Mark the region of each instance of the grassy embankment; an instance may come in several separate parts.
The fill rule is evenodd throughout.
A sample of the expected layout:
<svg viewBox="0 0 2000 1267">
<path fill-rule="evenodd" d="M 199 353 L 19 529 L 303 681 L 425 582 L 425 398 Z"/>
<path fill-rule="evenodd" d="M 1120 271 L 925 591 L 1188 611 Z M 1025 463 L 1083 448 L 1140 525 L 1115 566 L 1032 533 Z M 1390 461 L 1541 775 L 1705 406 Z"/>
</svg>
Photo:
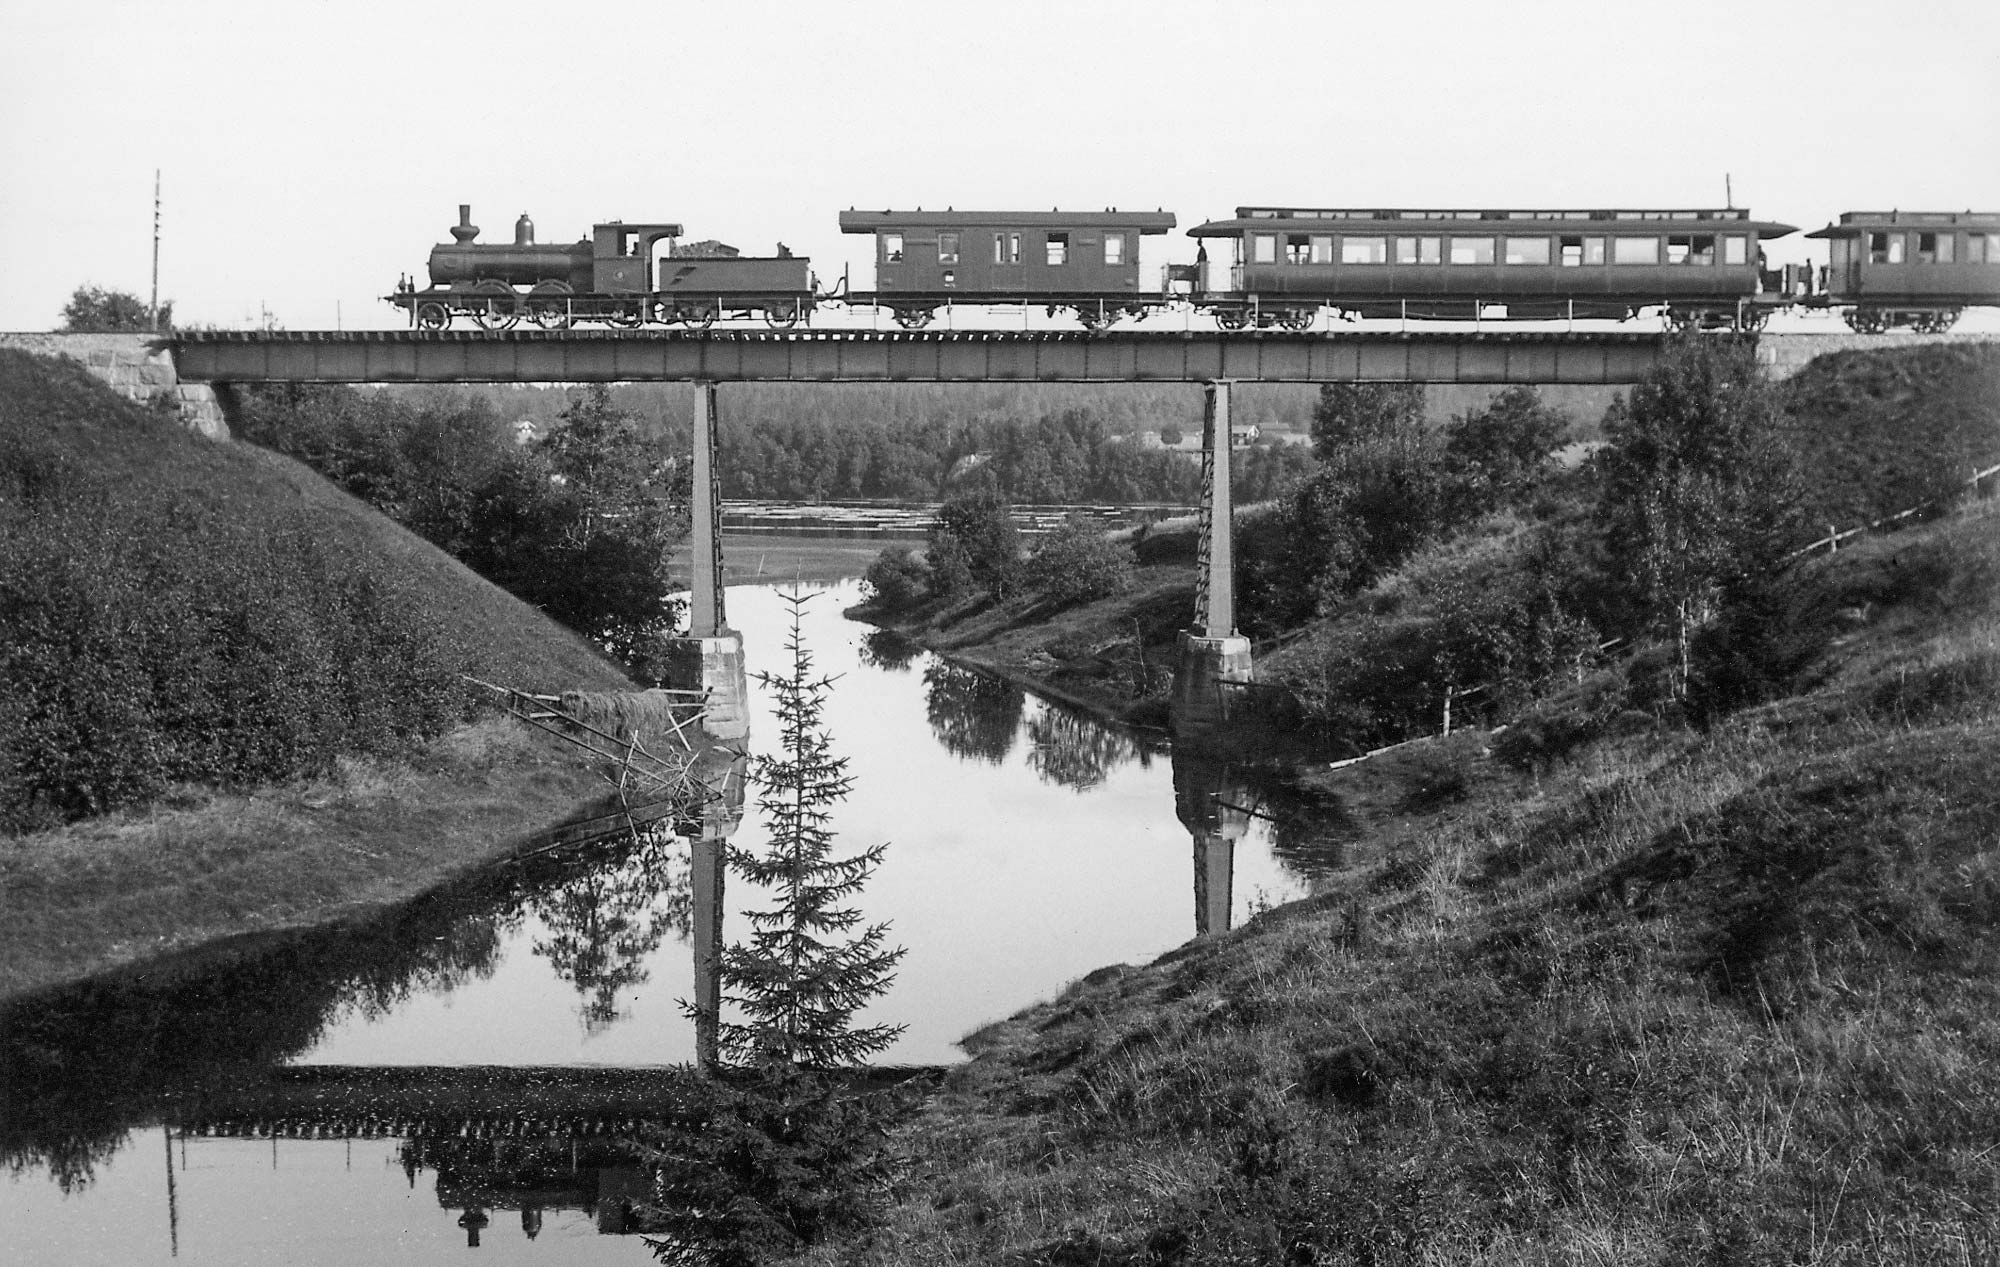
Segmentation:
<svg viewBox="0 0 2000 1267">
<path fill-rule="evenodd" d="M 1379 851 L 1308 899 L 1139 968 L 1109 968 L 967 1041 L 974 1055 L 935 1110 L 905 1136 L 916 1165 L 883 1235 L 853 1258 L 875 1263 L 1986 1263 L 2000 1255 L 2000 707 L 2000 506 L 1990 501 L 1794 568 L 1787 597 L 1825 635 L 1785 695 L 1696 728 L 1623 714 L 1557 756 L 1527 751 L 1515 767 L 1484 756 L 1487 731 L 1403 750 L 1409 785 L 1384 797 Z M 1860 456 L 1913 408 L 1957 409 L 1993 439 L 1993 399 L 1957 400 L 1965 383 L 1865 365 L 1847 367 L 1853 408 L 1818 415 L 1833 432 L 1828 478 L 1879 481 L 1890 464 Z M 955 625 L 944 635 L 1025 677 L 1049 631 L 988 609 L 986 638 Z M 1110 640 L 1133 614 L 1108 603 L 1093 628 L 1080 610 L 1057 638 Z M 1308 781 L 1345 797 L 1352 772 L 1322 771 Z M 1169 603 L 1171 584 L 1162 575 L 1138 606 Z M 1589 710 L 1576 698 L 1545 703 L 1548 715 Z"/>
<path fill-rule="evenodd" d="M 182 783 L 147 805 L 0 839 L 0 995 L 73 979 L 125 962 L 241 932 L 315 923 L 374 902 L 407 896 L 556 824 L 606 788 L 593 771 L 505 721 L 473 718 L 432 739 L 369 745 L 375 752 L 340 757 L 307 776 L 251 788 Z M 52 538 L 25 517 L 68 515 L 86 527 L 99 512 L 121 519 L 90 541 L 106 560 L 162 556 L 161 542 L 119 542 L 116 529 L 129 521 L 188 544 L 224 547 L 210 556 L 173 560 L 191 585 L 240 594 L 244 556 L 260 541 L 307 540 L 329 568 L 362 573 L 374 592 L 411 605 L 437 653 L 480 677 L 532 690 L 628 689 L 630 682 L 590 646 L 291 460 L 252 447 L 208 442 L 114 396 L 69 363 L 0 351 L 0 450 L 12 478 L 28 471 L 3 513 L 17 517 L 5 549 L 48 548 Z M 257 617 L 223 611 L 217 627 L 258 629 Z"/>
</svg>

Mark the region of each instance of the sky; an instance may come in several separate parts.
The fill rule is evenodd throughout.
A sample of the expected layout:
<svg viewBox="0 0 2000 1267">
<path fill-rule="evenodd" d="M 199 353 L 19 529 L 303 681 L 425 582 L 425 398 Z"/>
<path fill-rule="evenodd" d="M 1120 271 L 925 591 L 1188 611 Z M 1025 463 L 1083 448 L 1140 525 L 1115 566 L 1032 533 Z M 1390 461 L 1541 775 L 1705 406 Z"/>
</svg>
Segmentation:
<svg viewBox="0 0 2000 1267">
<path fill-rule="evenodd" d="M 468 202 L 486 241 L 505 240 L 525 210 L 544 240 L 574 240 L 598 220 L 671 221 L 758 254 L 783 241 L 829 283 L 847 269 L 869 282 L 869 240 L 838 233 L 844 208 L 1170 209 L 1185 228 L 1243 205 L 1598 207 L 1736 205 L 1811 230 L 1849 209 L 2000 209 L 2000 5 L 1987 0 L 1653 3 L 1625 0 L 1429 3 L 957 0 L 715 0 L 612 5 L 276 0 L 0 0 L 0 330 L 50 329 L 79 284 L 150 293 L 154 173 L 161 172 L 160 293 L 183 323 L 311 329 L 397 327 L 405 319 L 379 298 L 423 262 Z M 1145 242 L 1146 266 L 1193 259 L 1195 243 L 1181 235 Z M 1804 259 L 1819 245 L 1796 237 L 1773 245 L 1772 260 Z"/>
</svg>

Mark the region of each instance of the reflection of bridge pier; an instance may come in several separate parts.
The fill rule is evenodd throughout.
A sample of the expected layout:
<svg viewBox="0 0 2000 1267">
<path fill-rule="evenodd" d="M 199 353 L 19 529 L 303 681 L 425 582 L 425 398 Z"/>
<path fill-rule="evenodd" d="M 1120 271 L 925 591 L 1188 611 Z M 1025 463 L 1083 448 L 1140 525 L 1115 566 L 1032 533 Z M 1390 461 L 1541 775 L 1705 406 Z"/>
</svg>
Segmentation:
<svg viewBox="0 0 2000 1267">
<path fill-rule="evenodd" d="M 1177 734 L 1196 731 L 1226 719 L 1231 700 L 1223 683 L 1251 681 L 1252 667 L 1250 641 L 1238 635 L 1234 624 L 1232 510 L 1230 483 L 1230 382 L 1216 381 L 1205 384 L 1203 448 L 1203 487 L 1201 504 L 1194 627 L 1181 637 L 1171 702 L 1172 723 Z"/>
<path fill-rule="evenodd" d="M 711 793 L 698 812 L 678 824 L 678 831 L 689 839 L 696 1044 L 696 1062 L 705 1067 L 716 1064 L 721 996 L 721 958 L 724 941 L 724 907 L 729 839 L 741 822 L 744 807 L 747 753 L 739 746 L 716 741 L 709 744 L 697 759 L 694 772 Z"/>
<path fill-rule="evenodd" d="M 1176 744 L 1171 754 L 1177 816 L 1192 838 L 1196 929 L 1196 937 L 1227 931 L 1232 925 L 1234 857 L 1236 846 L 1249 827 L 1251 795 L 1232 779 L 1229 767 L 1219 756 L 1189 744 Z"/>
</svg>

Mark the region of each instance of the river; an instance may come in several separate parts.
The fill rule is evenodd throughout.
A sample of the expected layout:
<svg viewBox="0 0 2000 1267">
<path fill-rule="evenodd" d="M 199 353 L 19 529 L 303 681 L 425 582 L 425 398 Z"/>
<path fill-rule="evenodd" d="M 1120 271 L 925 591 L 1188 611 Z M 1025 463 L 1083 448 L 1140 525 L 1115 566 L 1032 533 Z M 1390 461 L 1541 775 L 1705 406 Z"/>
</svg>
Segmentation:
<svg viewBox="0 0 2000 1267">
<path fill-rule="evenodd" d="M 648 1262 L 625 1214 L 638 1176 L 617 1147 L 618 1125 L 694 1056 L 694 1030 L 681 1001 L 694 998 L 688 843 L 657 831 L 485 872 L 356 925 L 256 941 L 198 970 L 131 971 L 0 1011 L 0 1224 L 8 1261 L 27 1263 L 431 1263 L 477 1244 L 481 1263 Z M 1342 839 L 1217 759 L 1199 760 L 931 655 L 840 615 L 860 595 L 851 582 L 811 592 L 802 628 L 819 670 L 835 677 L 824 720 L 855 784 L 831 822 L 843 847 L 889 846 L 858 904 L 906 951 L 892 987 L 858 1021 L 906 1026 L 882 1063 L 933 1066 L 962 1058 L 955 1041 L 1107 964 L 1137 963 L 1310 891 L 1315 878 L 1341 864 Z M 753 672 L 783 672 L 787 605 L 774 588 L 733 585 L 726 600 Z M 759 751 L 777 733 L 766 693 L 756 688 L 750 747 Z M 742 937 L 740 910 L 756 901 L 738 882 L 725 894 L 724 938 Z M 755 850 L 764 835 L 753 795 L 731 842 Z"/>
</svg>

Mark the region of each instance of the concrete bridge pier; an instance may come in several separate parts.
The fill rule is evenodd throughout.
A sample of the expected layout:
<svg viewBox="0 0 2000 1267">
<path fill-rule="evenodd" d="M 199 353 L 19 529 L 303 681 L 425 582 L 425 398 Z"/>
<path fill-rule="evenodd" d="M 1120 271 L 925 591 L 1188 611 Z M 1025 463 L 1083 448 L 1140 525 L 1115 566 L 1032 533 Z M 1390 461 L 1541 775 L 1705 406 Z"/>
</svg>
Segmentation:
<svg viewBox="0 0 2000 1267">
<path fill-rule="evenodd" d="M 711 380 L 696 383 L 696 413 L 693 430 L 692 517 L 692 565 L 689 631 L 675 646 L 668 673 L 674 688 L 707 691 L 707 716 L 703 727 L 714 739 L 730 741 L 745 739 L 749 733 L 748 690 L 741 635 L 727 626 L 720 536 L 721 502 L 715 459 L 717 424 L 717 384 Z"/>
<path fill-rule="evenodd" d="M 1176 733 L 1196 732 L 1226 719 L 1235 700 L 1227 683 L 1252 681 L 1253 669 L 1250 642 L 1237 634 L 1234 622 L 1232 518 L 1230 483 L 1230 381 L 1214 381 L 1204 384 L 1203 489 L 1200 516 L 1194 627 L 1181 634 L 1171 702 L 1171 720 Z"/>
</svg>

